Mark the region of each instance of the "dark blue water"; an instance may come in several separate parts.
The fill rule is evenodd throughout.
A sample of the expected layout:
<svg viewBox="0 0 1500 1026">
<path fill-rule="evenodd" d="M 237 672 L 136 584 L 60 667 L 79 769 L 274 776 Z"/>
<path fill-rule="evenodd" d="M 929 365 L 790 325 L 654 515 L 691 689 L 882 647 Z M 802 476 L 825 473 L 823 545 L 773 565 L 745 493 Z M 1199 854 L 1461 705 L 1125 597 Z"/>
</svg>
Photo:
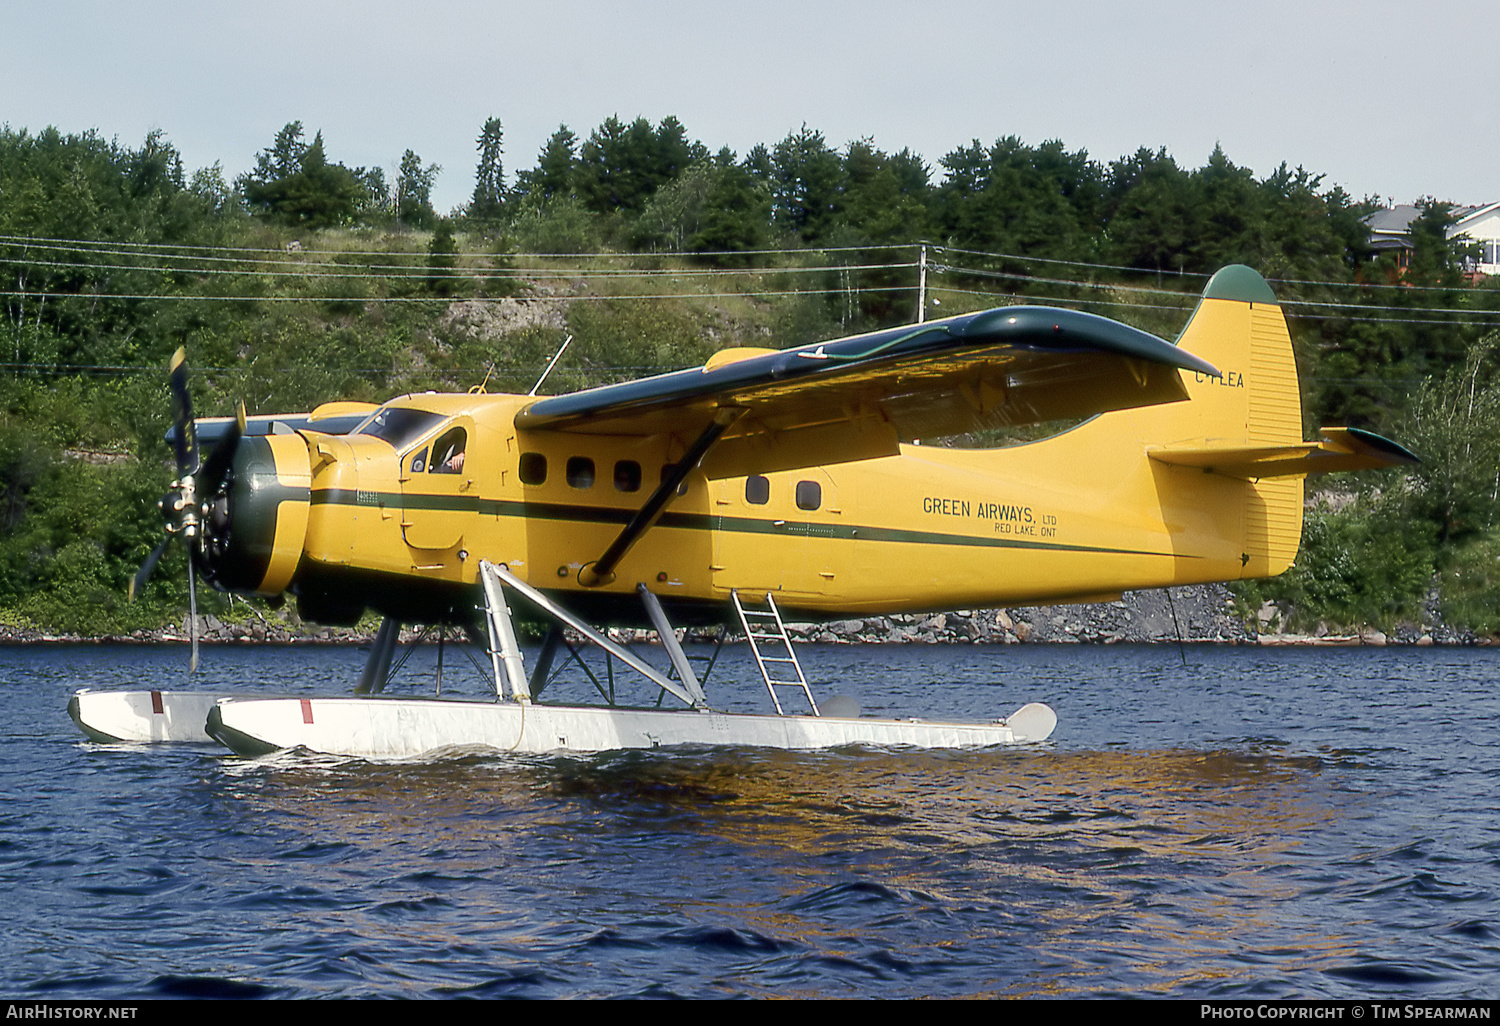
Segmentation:
<svg viewBox="0 0 1500 1026">
<path fill-rule="evenodd" d="M 74 687 L 172 687 L 183 679 L 183 650 L 99 647 L 0 649 L 0 710 L 7 735 L 0 777 L 0 882 L 5 898 L 0 993 L 27 999 L 188 996 L 854 996 L 1493 997 L 1500 989 L 1500 650 L 1188 648 L 1111 646 L 808 647 L 803 653 L 821 693 L 850 693 L 872 714 L 990 719 L 1034 698 L 1054 704 L 1061 720 L 1053 741 L 1037 748 L 938 753 L 850 750 L 813 754 L 715 749 L 570 757 L 475 757 L 428 764 L 375 764 L 294 754 L 248 762 L 210 748 L 87 744 L 64 712 Z M 355 650 L 207 648 L 203 686 L 345 692 L 359 675 Z M 444 691 L 477 695 L 483 683 L 449 651 Z M 760 709 L 765 693 L 720 681 L 709 694 L 725 704 Z M 731 675 L 752 680 L 737 657 Z"/>
</svg>

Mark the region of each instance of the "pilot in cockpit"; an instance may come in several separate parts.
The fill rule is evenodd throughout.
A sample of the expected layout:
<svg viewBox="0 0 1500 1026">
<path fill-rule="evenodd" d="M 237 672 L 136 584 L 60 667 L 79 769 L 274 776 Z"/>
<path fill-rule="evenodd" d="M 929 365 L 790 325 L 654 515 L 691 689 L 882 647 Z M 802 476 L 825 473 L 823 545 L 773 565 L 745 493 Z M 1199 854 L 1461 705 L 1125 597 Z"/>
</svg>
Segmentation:
<svg viewBox="0 0 1500 1026">
<path fill-rule="evenodd" d="M 432 451 L 433 457 L 429 465 L 431 473 L 461 473 L 465 463 L 466 431 L 461 427 L 456 427 L 441 436 L 434 444 Z"/>
</svg>

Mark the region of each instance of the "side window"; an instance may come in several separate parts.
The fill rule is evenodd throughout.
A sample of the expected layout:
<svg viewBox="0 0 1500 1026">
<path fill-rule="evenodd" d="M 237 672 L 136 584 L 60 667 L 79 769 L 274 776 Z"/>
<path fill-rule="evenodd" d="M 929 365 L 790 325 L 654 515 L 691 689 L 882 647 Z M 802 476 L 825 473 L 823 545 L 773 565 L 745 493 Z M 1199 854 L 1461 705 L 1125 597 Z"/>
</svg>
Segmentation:
<svg viewBox="0 0 1500 1026">
<path fill-rule="evenodd" d="M 745 488 L 745 499 L 747 503 L 755 505 L 764 505 L 769 502 L 770 488 L 770 483 L 767 477 L 759 475 L 747 477 Z"/>
<path fill-rule="evenodd" d="M 821 486 L 818 482 L 804 480 L 797 483 L 795 497 L 796 505 L 801 509 L 807 511 L 817 510 L 821 504 Z"/>
<path fill-rule="evenodd" d="M 411 473 L 423 473 L 427 468 L 427 455 L 428 451 L 425 447 L 412 457 L 410 462 L 409 467 Z"/>
<path fill-rule="evenodd" d="M 639 463 L 632 460 L 622 460 L 616 462 L 614 468 L 614 485 L 617 491 L 624 492 L 635 492 L 640 489 L 642 481 L 642 471 Z"/>
<path fill-rule="evenodd" d="M 441 436 L 433 445 L 429 472 L 456 474 L 462 472 L 465 461 L 466 433 L 462 427 L 452 429 Z"/>
<path fill-rule="evenodd" d="M 547 476 L 547 460 L 545 455 L 537 452 L 525 452 L 520 455 L 519 466 L 519 477 L 523 484 L 530 485 L 540 485 L 545 483 Z"/>
<path fill-rule="evenodd" d="M 566 465 L 566 481 L 572 487 L 578 489 L 588 489 L 592 487 L 595 481 L 595 466 L 592 458 L 575 456 L 570 457 Z"/>
</svg>

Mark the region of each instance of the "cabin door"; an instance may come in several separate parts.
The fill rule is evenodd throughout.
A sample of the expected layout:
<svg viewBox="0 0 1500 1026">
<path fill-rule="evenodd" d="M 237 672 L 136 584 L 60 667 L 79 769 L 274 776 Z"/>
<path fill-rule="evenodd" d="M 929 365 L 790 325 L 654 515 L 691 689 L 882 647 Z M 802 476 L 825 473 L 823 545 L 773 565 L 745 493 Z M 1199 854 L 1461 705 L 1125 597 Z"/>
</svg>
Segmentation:
<svg viewBox="0 0 1500 1026">
<path fill-rule="evenodd" d="M 788 521 L 781 503 L 774 503 L 770 480 L 763 476 L 710 481 L 713 532 L 712 581 L 715 590 L 727 595 L 728 591 L 735 589 L 745 592 L 781 592 L 786 566 L 800 564 L 802 537 Z"/>
<path fill-rule="evenodd" d="M 479 511 L 471 458 L 472 426 L 463 419 L 446 425 L 443 430 L 415 446 L 402 456 L 401 481 L 403 500 L 402 530 L 407 544 L 415 549 L 444 550 L 458 546 L 473 525 Z"/>
</svg>

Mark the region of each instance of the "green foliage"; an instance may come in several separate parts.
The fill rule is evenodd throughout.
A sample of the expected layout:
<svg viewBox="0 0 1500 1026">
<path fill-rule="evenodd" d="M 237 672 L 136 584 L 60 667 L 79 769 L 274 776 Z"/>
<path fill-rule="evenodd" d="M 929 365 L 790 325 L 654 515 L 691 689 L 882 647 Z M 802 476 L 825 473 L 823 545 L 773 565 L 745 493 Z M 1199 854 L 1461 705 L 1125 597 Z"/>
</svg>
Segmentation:
<svg viewBox="0 0 1500 1026">
<path fill-rule="evenodd" d="M 732 160 L 717 165 L 712 171 L 706 195 L 696 220 L 695 230 L 686 239 L 686 248 L 696 252 L 716 252 L 721 255 L 708 259 L 723 266 L 749 266 L 751 257 L 734 255 L 767 246 L 772 200 L 769 184 L 755 177 L 746 166 L 733 164 Z"/>
<path fill-rule="evenodd" d="M 655 129 L 642 117 L 627 125 L 612 115 L 580 147 L 573 177 L 575 189 L 587 208 L 598 214 L 621 211 L 631 214 L 639 213 L 658 189 L 677 178 L 693 163 L 707 157 L 703 144 L 688 141 L 685 131 L 675 117 L 668 117 Z"/>
<path fill-rule="evenodd" d="M 1321 622 L 1340 627 L 1370 625 L 1385 629 L 1400 621 L 1419 619 L 1434 571 L 1433 539 L 1406 520 L 1398 502 L 1365 495 L 1338 512 L 1321 509 L 1309 512 L 1304 519 L 1302 546 L 1293 568 L 1279 578 L 1235 583 L 1232 588 L 1243 607 L 1252 610 L 1269 598 L 1289 611 L 1285 628 L 1308 632 Z"/>
<path fill-rule="evenodd" d="M 694 165 L 677 178 L 658 189 L 651 197 L 632 229 L 632 242 L 636 249 L 662 249 L 680 252 L 687 248 L 688 240 L 698 235 L 709 206 L 710 196 L 720 171 L 706 161 Z"/>
<path fill-rule="evenodd" d="M 465 291 L 465 282 L 456 275 L 458 263 L 458 247 L 453 234 L 451 222 L 445 218 L 439 220 L 433 236 L 429 243 L 427 265 L 429 270 L 426 286 L 429 291 L 438 296 L 453 296 Z"/>
<path fill-rule="evenodd" d="M 328 161 L 320 131 L 309 146 L 302 144 L 302 124 L 295 120 L 283 128 L 270 148 L 258 154 L 256 168 L 241 179 L 240 189 L 248 208 L 281 224 L 311 228 L 330 227 L 350 221 L 367 197 L 363 183 L 348 168 Z"/>
<path fill-rule="evenodd" d="M 807 125 L 773 145 L 711 155 L 672 117 L 658 124 L 610 118 L 583 142 L 563 125 L 507 193 L 500 121 L 488 119 L 479 135 L 477 184 L 463 238 L 431 208 L 435 167 L 406 150 L 393 186 L 379 167 L 346 169 L 295 121 L 285 126 L 234 190 L 217 164 L 186 175 L 176 149 L 158 131 L 131 147 L 97 136 L 0 129 L 0 237 L 8 294 L 0 300 L 0 612 L 47 625 L 161 622 L 182 604 L 182 558 L 174 553 L 136 606 L 119 606 L 125 581 L 162 534 L 153 501 L 165 490 L 167 397 L 160 368 L 177 345 L 189 347 L 198 412 L 225 415 L 243 397 L 253 412 L 306 409 L 333 398 L 382 399 L 403 389 L 468 387 L 493 369 L 491 388 L 527 389 L 564 337 L 557 326 L 513 328 L 496 337 L 460 327 L 448 300 L 463 294 L 490 298 L 533 287 L 507 272 L 509 251 L 590 254 L 611 245 L 651 251 L 650 267 L 671 270 L 686 258 L 747 271 L 714 281 L 719 293 L 814 290 L 801 295 L 597 301 L 598 291 L 626 293 L 637 284 L 621 277 L 568 305 L 567 328 L 577 341 L 546 387 L 554 392 L 698 363 L 726 340 L 790 345 L 911 319 L 914 270 L 854 271 L 856 265 L 910 259 L 876 247 L 930 237 L 945 245 L 1154 271 L 1158 284 L 1192 291 L 1174 272 L 1205 273 L 1241 260 L 1274 277 L 1289 300 L 1395 306 L 1399 318 L 1377 320 L 1335 305 L 1293 323 L 1312 422 L 1365 424 L 1408 442 L 1428 460 L 1405 485 L 1389 485 L 1378 508 L 1314 515 L 1297 571 L 1269 587 L 1310 619 L 1372 621 L 1409 614 L 1435 561 L 1454 595 L 1450 617 L 1486 623 L 1500 458 L 1491 349 L 1473 350 L 1479 330 L 1444 322 L 1446 308 L 1500 311 L 1500 287 L 1470 287 L 1459 274 L 1465 243 L 1446 238 L 1452 209 L 1430 200 L 1413 226 L 1410 269 L 1372 255 L 1362 218 L 1372 210 L 1302 169 L 1283 165 L 1261 180 L 1217 149 L 1197 170 L 1149 148 L 1105 165 L 1054 140 L 1033 147 L 1013 137 L 958 148 L 944 157 L 941 184 L 910 150 L 888 155 L 866 139 L 837 150 Z M 945 272 L 947 284 L 1060 300 L 1141 302 L 1143 277 L 1093 268 L 1098 283 L 1060 284 L 1032 260 L 962 256 L 972 279 Z M 89 253 L 85 242 L 284 250 L 292 240 L 324 252 L 300 269 L 292 252 L 277 266 Z M 1181 325 L 1176 312 L 1102 306 L 1096 309 L 1167 336 Z M 791 245 L 854 247 L 847 252 L 752 256 L 749 251 Z M 992 298 L 944 294 L 943 313 L 979 308 Z M 1424 540 L 1399 546 L 1397 524 L 1412 522 Z M 803 261 L 832 270 L 784 274 Z M 563 298 L 576 284 L 543 282 Z M 77 249 L 54 248 L 47 239 L 76 240 Z M 431 238 L 388 229 L 432 228 Z"/>
<path fill-rule="evenodd" d="M 630 379 L 661 370 L 692 366 L 705 362 L 716 347 L 705 336 L 701 325 L 681 302 L 614 300 L 573 304 L 568 311 L 568 326 L 575 339 L 568 355 L 570 363 L 587 368 L 598 383 Z"/>
<path fill-rule="evenodd" d="M 550 138 L 539 155 L 535 170 L 518 173 L 516 192 L 534 208 L 542 206 L 549 201 L 573 195 L 577 168 L 577 137 L 564 123 Z"/>
<path fill-rule="evenodd" d="M 580 202 L 572 197 L 563 197 L 523 211 L 512 224 L 512 234 L 520 252 L 558 254 L 584 253 L 597 251 L 600 245 L 597 224 Z"/>
<path fill-rule="evenodd" d="M 1492 635 L 1500 634 L 1500 536 L 1492 534 L 1472 539 L 1468 544 L 1451 549 L 1442 562 L 1441 575 L 1442 616 L 1445 623 Z"/>
<path fill-rule="evenodd" d="M 490 117 L 484 123 L 477 144 L 480 156 L 476 171 L 475 187 L 468 211 L 469 218 L 480 223 L 490 223 L 498 221 L 504 213 L 505 179 L 503 164 L 503 129 L 499 118 Z"/>
<path fill-rule="evenodd" d="M 1500 344 L 1500 334 L 1493 334 L 1471 347 L 1462 366 L 1450 369 L 1428 380 L 1414 395 L 1407 411 L 1402 437 L 1425 461 L 1411 471 L 1414 485 L 1406 503 L 1412 514 L 1432 526 L 1441 544 L 1484 532 L 1500 523 L 1500 379 L 1492 376 L 1493 357 Z"/>
<path fill-rule="evenodd" d="M 435 164 L 423 165 L 420 157 L 408 148 L 403 154 L 399 166 L 394 201 L 398 221 L 407 227 L 424 228 L 430 227 L 438 220 L 431 201 L 431 192 L 441 168 Z"/>
<path fill-rule="evenodd" d="M 845 172 L 837 153 L 829 148 L 822 133 L 808 129 L 805 123 L 798 132 L 790 134 L 775 146 L 770 155 L 770 180 L 773 198 L 773 217 L 777 226 L 807 243 L 817 243 L 826 234 L 838 213 L 844 186 Z"/>
</svg>

